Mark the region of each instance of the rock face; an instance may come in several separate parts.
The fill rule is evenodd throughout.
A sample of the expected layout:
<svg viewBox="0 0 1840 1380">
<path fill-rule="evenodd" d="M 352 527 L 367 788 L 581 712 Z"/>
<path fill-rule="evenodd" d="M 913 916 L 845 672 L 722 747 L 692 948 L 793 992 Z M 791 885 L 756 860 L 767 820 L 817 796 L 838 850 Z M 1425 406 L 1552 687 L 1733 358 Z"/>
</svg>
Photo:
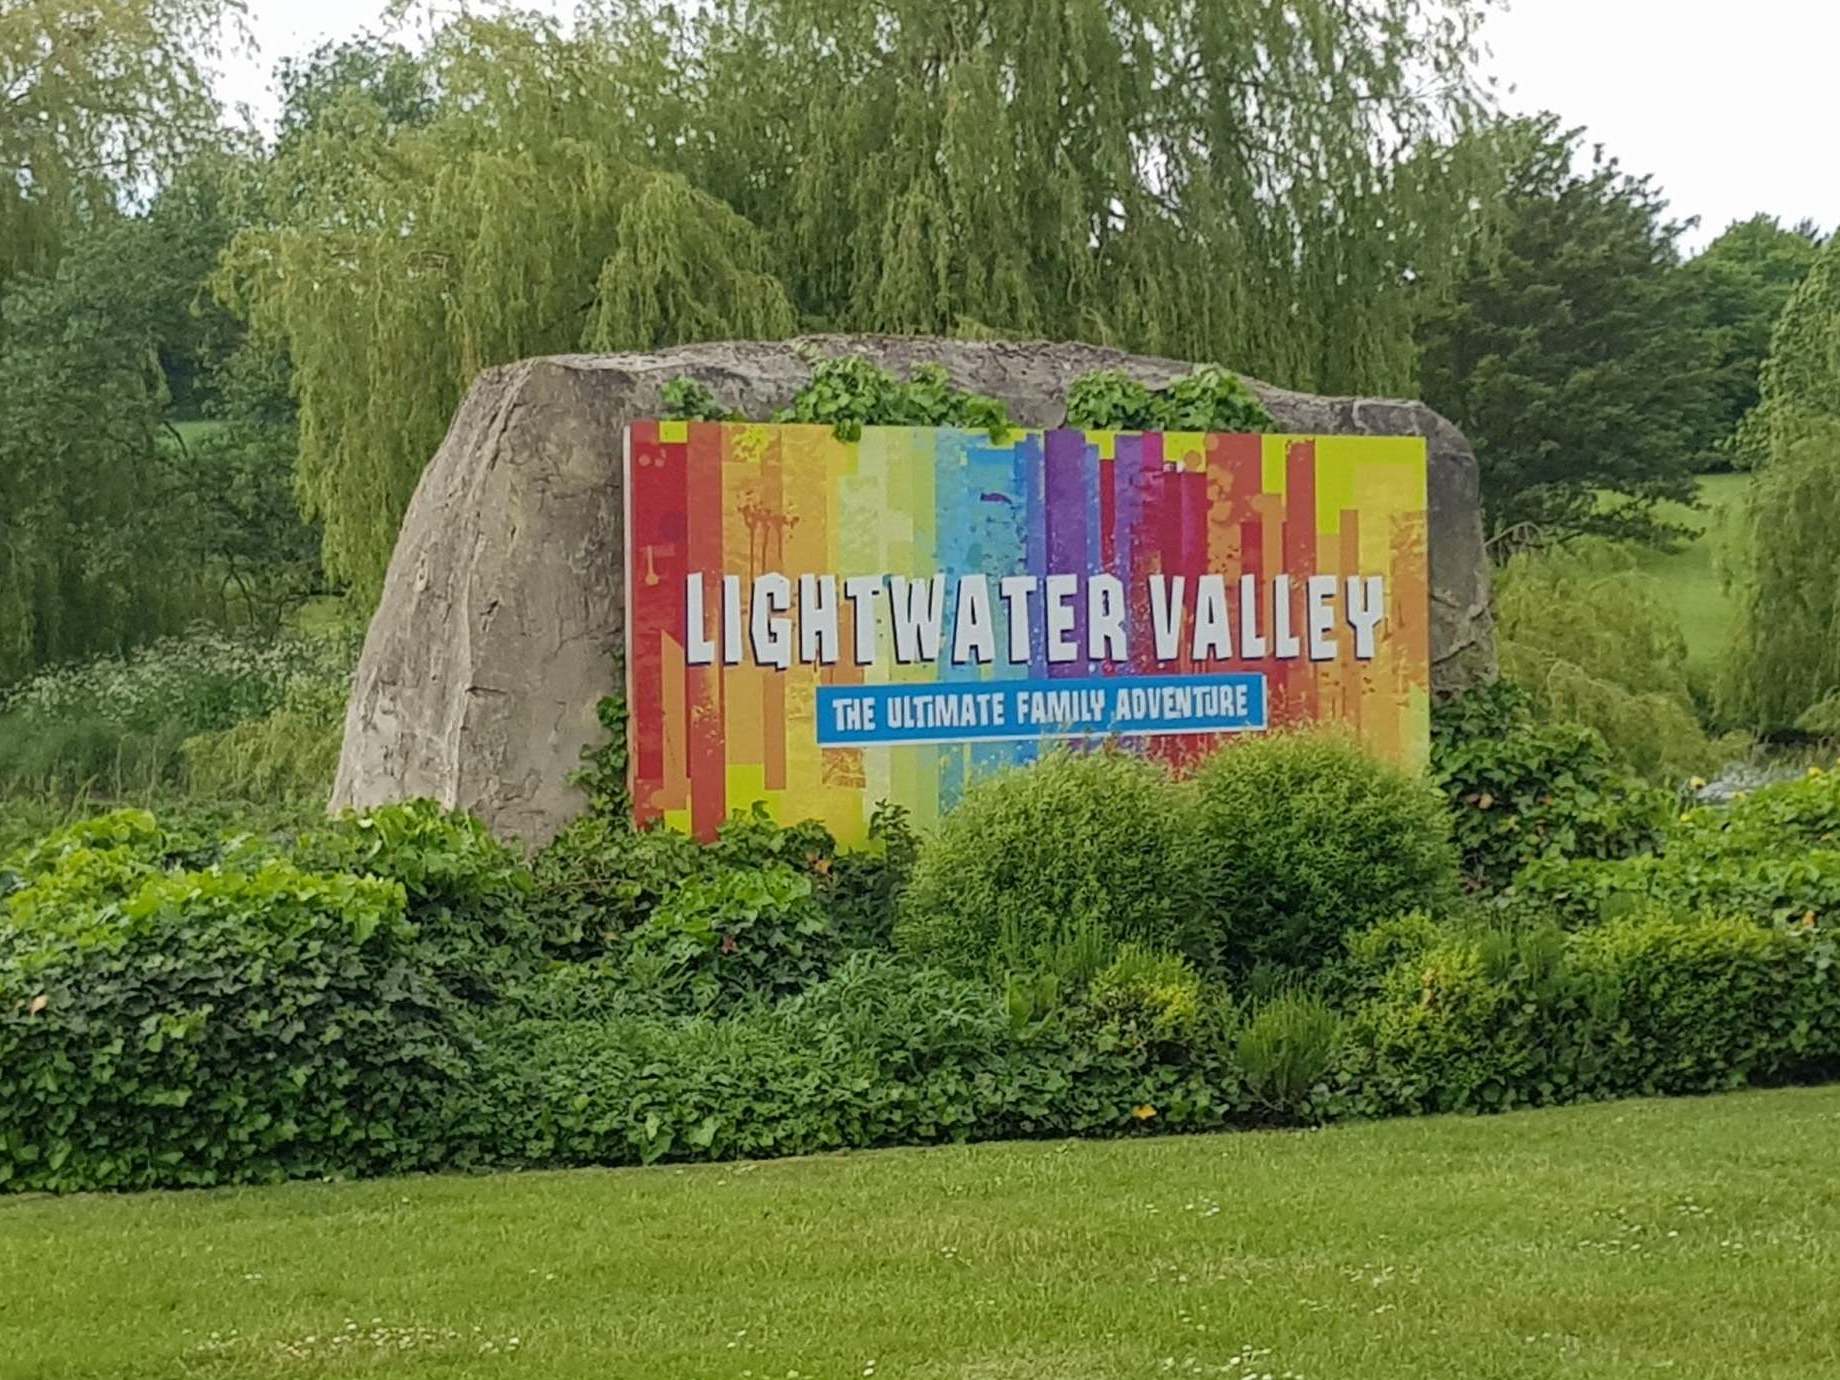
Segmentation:
<svg viewBox="0 0 1840 1380">
<path fill-rule="evenodd" d="M 1077 344 L 973 343 L 902 337 L 836 336 L 789 342 L 703 344 L 649 354 L 549 357 L 494 368 L 476 381 L 411 500 L 356 676 L 332 805 L 363 807 L 422 795 L 475 813 L 504 837 L 543 843 L 581 809 L 582 795 L 567 782 L 585 749 L 601 741 L 596 703 L 616 690 L 623 635 L 623 433 L 628 422 L 658 414 L 663 386 L 681 375 L 697 379 L 743 415 L 763 418 L 787 404 L 809 378 L 811 357 L 864 354 L 903 378 L 918 364 L 941 363 L 957 386 L 1000 398 L 1019 426 L 1061 425 L 1067 385 L 1091 369 L 1118 368 L 1157 388 L 1188 372 L 1190 365 Z M 1476 460 L 1458 429 L 1421 403 L 1302 395 L 1249 380 L 1282 431 L 1303 434 L 1406 434 L 1429 438 L 1433 688 L 1443 695 L 1494 677 L 1496 669 Z"/>
</svg>

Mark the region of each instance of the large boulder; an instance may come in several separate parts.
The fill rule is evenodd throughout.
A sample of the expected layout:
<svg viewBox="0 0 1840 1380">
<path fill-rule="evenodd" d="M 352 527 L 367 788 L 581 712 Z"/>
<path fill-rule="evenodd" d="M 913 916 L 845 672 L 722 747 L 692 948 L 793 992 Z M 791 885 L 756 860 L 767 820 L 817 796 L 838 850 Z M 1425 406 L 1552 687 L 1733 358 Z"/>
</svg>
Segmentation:
<svg viewBox="0 0 1840 1380">
<path fill-rule="evenodd" d="M 617 688 L 623 636 L 622 483 L 623 431 L 630 421 L 658 415 L 665 384 L 688 375 L 745 416 L 765 418 L 788 403 L 809 377 L 811 358 L 838 353 L 864 354 L 902 377 L 920 363 L 943 364 L 957 386 L 1000 398 L 1020 426 L 1061 425 L 1069 383 L 1090 370 L 1117 367 L 1156 388 L 1188 372 L 1190 365 L 1080 344 L 976 343 L 905 337 L 836 336 L 784 342 L 712 343 L 652 353 L 538 358 L 488 370 L 476 381 L 413 495 L 356 674 L 332 805 L 362 807 L 420 795 L 473 811 L 501 835 L 541 844 L 582 808 L 583 797 L 569 782 L 585 750 L 603 740 L 596 704 Z M 1476 460 L 1458 428 L 1421 403 L 1299 394 L 1249 380 L 1282 431 L 1303 434 L 1411 434 L 1429 438 L 1433 688 L 1441 696 L 1493 677 L 1496 669 Z"/>
</svg>

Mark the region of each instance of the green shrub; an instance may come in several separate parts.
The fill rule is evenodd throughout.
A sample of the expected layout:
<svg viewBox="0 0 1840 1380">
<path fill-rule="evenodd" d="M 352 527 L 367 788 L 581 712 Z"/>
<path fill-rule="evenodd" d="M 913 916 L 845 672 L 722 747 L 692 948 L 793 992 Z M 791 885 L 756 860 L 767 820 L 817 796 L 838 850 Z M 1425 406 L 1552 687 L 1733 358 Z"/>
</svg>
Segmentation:
<svg viewBox="0 0 1840 1380">
<path fill-rule="evenodd" d="M 662 826 L 635 831 L 624 817 L 597 811 L 578 818 L 535 858 L 533 911 L 552 950 L 579 959 L 616 950 L 679 886 L 732 869 L 752 869 L 781 863 L 809 874 L 817 900 L 848 947 L 886 947 L 899 897 L 914 865 L 918 845 L 901 809 L 882 806 L 873 815 L 868 848 L 840 853 L 828 832 L 812 821 L 784 828 L 757 809 L 724 822 L 714 843 L 706 846 Z"/>
<path fill-rule="evenodd" d="M 1161 390 L 1152 390 L 1120 371 L 1096 371 L 1077 378 L 1068 390 L 1065 426 L 1096 430 L 1223 432 L 1230 433 L 1263 432 L 1275 425 L 1263 405 L 1237 375 L 1213 365 L 1203 365 Z"/>
<path fill-rule="evenodd" d="M 540 935 L 527 907 L 534 883 L 521 858 L 470 815 L 445 810 L 430 801 L 418 800 L 359 812 L 351 810 L 299 842 L 298 855 L 303 865 L 313 871 L 354 873 L 394 881 L 407 896 L 407 914 L 430 968 L 459 991 L 475 997 L 487 995 L 501 977 L 523 971 L 537 960 Z"/>
<path fill-rule="evenodd" d="M 195 807 L 157 819 L 150 811 L 132 808 L 74 817 L 27 846 L 0 857 L 0 898 L 14 888 L 45 883 L 70 872 L 85 873 L 84 860 L 92 855 L 107 859 L 125 883 L 163 870 L 223 867 L 241 871 L 286 854 L 289 848 L 283 816 L 243 820 L 243 807 L 231 807 L 228 819 L 223 810 Z M 121 900 L 125 894 L 124 888 L 96 892 L 97 900 Z M 230 818 L 244 828 L 227 828 Z"/>
<path fill-rule="evenodd" d="M 1581 724 L 1538 720 L 1526 691 L 1504 681 L 1439 705 L 1433 715 L 1432 773 L 1447 798 L 1466 883 L 1474 890 L 1500 890 L 1528 863 L 1540 857 L 1620 858 L 1654 847 L 1672 810 L 1671 796 L 1619 770 L 1597 732 Z"/>
<path fill-rule="evenodd" d="M 1823 922 L 1840 916 L 1840 777 L 1814 767 L 1806 777 L 1762 787 L 1727 804 L 1691 808 L 1666 828 L 1658 853 L 1611 861 L 1547 858 L 1525 868 L 1514 887 L 1517 901 L 1542 907 L 1573 924 L 1589 924 L 1658 905 L 1667 910 L 1765 922 Z"/>
<path fill-rule="evenodd" d="M 182 740 L 179 749 L 188 790 L 199 796 L 308 801 L 323 804 L 330 794 L 343 740 L 342 715 L 330 716 L 283 706 L 262 717 Z"/>
<path fill-rule="evenodd" d="M 902 807 L 883 803 L 871 813 L 868 847 L 836 854 L 822 874 L 820 895 L 846 945 L 855 948 L 889 948 L 901 900 L 911 879 L 919 857 L 919 842 Z"/>
<path fill-rule="evenodd" d="M 480 1028 L 483 1055 L 462 1124 L 471 1155 L 517 1164 L 612 1164 L 816 1153 L 844 1148 L 1069 1134 L 1113 1134 L 1139 1127 L 1190 1130 L 1217 1128 L 1244 1114 L 1245 1102 L 1229 1060 L 1214 1056 L 1163 1057 L 1056 1022 L 1016 1035 L 996 993 L 984 983 L 863 953 L 847 960 L 829 980 L 771 1008 L 748 1008 L 728 1016 L 665 1020 L 636 1014 L 601 1020 L 492 1020 Z"/>
<path fill-rule="evenodd" d="M 723 407 L 705 385 L 687 376 L 678 376 L 665 385 L 662 391 L 662 406 L 661 416 L 673 419 L 720 422 L 740 419 L 737 414 Z"/>
<path fill-rule="evenodd" d="M 1189 1043 L 1202 1021 L 1202 982 L 1188 961 L 1179 955 L 1154 952 L 1133 944 L 1123 945 L 1114 961 L 1094 976 L 1086 993 L 1087 1006 L 1102 1028 L 1118 1038 L 1139 1046 Z"/>
<path fill-rule="evenodd" d="M 1551 929 L 1452 936 L 1434 949 L 1402 960 L 1377 996 L 1352 1013 L 1341 1077 L 1345 1108 L 1370 1113 L 1488 1110 L 1614 1096 L 1702 1092 L 1831 1072 L 1840 1056 L 1840 990 L 1832 942 L 1815 929 L 1683 917 L 1652 909 L 1570 936 Z"/>
<path fill-rule="evenodd" d="M 126 655 L 45 670 L 0 695 L 0 791 L 68 796 L 94 790 L 113 797 L 133 796 L 183 784 L 185 744 L 290 707 L 321 706 L 335 699 L 341 708 L 357 648 L 354 639 L 285 637 L 263 641 L 242 639 L 201 628 L 184 637 L 164 639 Z"/>
<path fill-rule="evenodd" d="M 660 827 L 635 830 L 625 818 L 593 813 L 574 820 L 532 861 L 535 889 L 534 907 L 547 942 L 559 952 L 575 958 L 593 957 L 617 947 L 673 889 L 707 867 L 706 851 L 686 835 Z"/>
<path fill-rule="evenodd" d="M 1341 953 L 1343 934 L 1404 911 L 1436 907 L 1455 891 L 1458 864 L 1443 803 L 1427 783 L 1371 756 L 1344 733 L 1323 731 L 1277 734 L 1230 746 L 1211 757 L 1196 774 L 1197 814 L 1192 846 L 1210 931 L 1208 959 L 1216 969 L 1244 971 L 1261 963 L 1295 971 L 1318 969 Z"/>
<path fill-rule="evenodd" d="M 1447 937 L 1445 927 L 1424 911 L 1416 911 L 1386 919 L 1344 935 L 1343 953 L 1325 974 L 1325 987 L 1343 1006 L 1376 993 L 1385 979 L 1402 961 L 1414 958 L 1434 948 Z"/>
<path fill-rule="evenodd" d="M 963 973 L 1033 969 L 1046 953 L 1089 930 L 1170 952 L 1189 952 L 1196 934 L 1195 902 L 1185 869 L 1193 859 L 1182 838 L 1190 806 L 1186 794 L 1159 765 L 1124 753 L 1106 752 L 1089 755 L 1056 752 L 1027 767 L 1008 772 L 974 786 L 941 823 L 937 835 L 920 853 L 897 928 L 897 943 L 909 954 Z"/>
<path fill-rule="evenodd" d="M 52 831 L 73 820 L 87 817 L 84 804 L 50 800 L 38 797 L 24 798 L 0 796 L 0 870 L 4 869 L 5 859 L 31 845 Z M 6 884 L 0 880 L 0 891 Z"/>
<path fill-rule="evenodd" d="M 1638 570 L 1634 546 L 1589 540 L 1514 556 L 1497 575 L 1495 604 L 1502 675 L 1528 688 L 1548 715 L 1596 728 L 1614 759 L 1646 778 L 1674 785 L 1697 772 L 1709 772 L 1751 750 L 1750 740 L 1741 734 L 1715 739 L 1703 727 L 1697 705 L 1702 689 L 1695 685 L 1679 620 L 1654 578 Z"/>
<path fill-rule="evenodd" d="M 1570 926 L 1584 927 L 1657 906 L 1673 911 L 1760 922 L 1818 921 L 1840 917 L 1840 850 L 1824 849 L 1762 857 L 1708 853 L 1683 840 L 1663 856 L 1649 855 L 1614 861 L 1546 859 L 1529 866 L 1518 878 L 1513 895 L 1522 905 L 1540 906 Z"/>
<path fill-rule="evenodd" d="M 1334 1060 L 1341 1034 L 1341 1019 L 1319 994 L 1292 990 L 1258 1006 L 1242 1024 L 1235 1046 L 1240 1070 L 1252 1095 L 1271 1111 L 1286 1114 L 1303 1112 L 1321 1090 L 1321 1085 Z"/>
<path fill-rule="evenodd" d="M 1840 975 L 1831 938 L 1801 926 L 1768 928 L 1739 920 L 1709 920 L 1658 914 L 1580 933 L 1570 941 L 1571 962 L 1586 979 L 1616 993 L 1617 1022 L 1605 1049 L 1600 1074 L 1604 1092 L 1621 1096 L 1714 1092 L 1793 1077 L 1830 1076 L 1840 1055 Z"/>
<path fill-rule="evenodd" d="M 0 929 L 0 1183 L 11 1189 L 125 1189 L 402 1171 L 441 1163 L 445 1138 L 440 1111 L 465 1069 L 442 989 L 421 972 L 398 884 L 348 876 L 315 876 L 276 861 L 251 872 L 173 872 L 123 878 L 110 869 L 134 849 L 73 847 L 7 903 L 14 914 Z M 87 897 L 37 905 L 37 886 L 70 884 L 90 868 L 103 870 Z"/>
<path fill-rule="evenodd" d="M 1774 853 L 1789 855 L 1802 848 L 1821 849 L 1840 848 L 1840 773 L 1817 767 L 1810 767 L 1803 777 L 1774 783 L 1743 794 L 1723 805 L 1701 806 L 1689 810 L 1668 829 L 1670 851 L 1683 838 L 1705 851 L 1761 857 Z"/>
<path fill-rule="evenodd" d="M 999 438 L 1009 427 L 1006 408 L 995 399 L 956 389 L 942 365 L 923 365 L 915 369 L 908 383 L 897 382 L 893 375 L 862 356 L 844 356 L 821 360 L 790 406 L 775 415 L 775 422 L 830 424 L 840 439 L 858 440 L 864 426 L 959 427 L 984 430 Z"/>
<path fill-rule="evenodd" d="M 677 885 L 630 936 L 630 961 L 641 964 L 651 980 L 688 989 L 698 1008 L 752 995 L 779 996 L 794 992 L 823 977 L 840 952 L 839 935 L 816 895 L 811 873 L 779 862 L 753 867 L 728 866 Z"/>
<path fill-rule="evenodd" d="M 1564 966 L 1564 941 L 1548 928 L 1521 931 L 1451 935 L 1435 947 L 1406 955 L 1382 983 L 1379 994 L 1350 1013 L 1344 1072 L 1356 1109 L 1369 1113 L 1496 1110 L 1597 1096 L 1602 1042 L 1609 1036 L 1605 997 Z"/>
</svg>

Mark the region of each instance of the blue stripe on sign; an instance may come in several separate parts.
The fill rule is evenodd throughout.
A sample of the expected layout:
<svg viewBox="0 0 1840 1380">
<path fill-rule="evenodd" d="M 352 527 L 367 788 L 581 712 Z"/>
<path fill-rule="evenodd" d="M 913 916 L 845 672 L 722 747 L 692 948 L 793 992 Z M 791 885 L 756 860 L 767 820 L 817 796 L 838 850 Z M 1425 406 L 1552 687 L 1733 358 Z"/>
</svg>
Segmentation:
<svg viewBox="0 0 1840 1380">
<path fill-rule="evenodd" d="M 823 748 L 949 742 L 1229 733 L 1267 728 L 1266 678 L 1260 674 L 1232 673 L 1205 676 L 1119 677 L 817 687 L 817 743 Z"/>
</svg>

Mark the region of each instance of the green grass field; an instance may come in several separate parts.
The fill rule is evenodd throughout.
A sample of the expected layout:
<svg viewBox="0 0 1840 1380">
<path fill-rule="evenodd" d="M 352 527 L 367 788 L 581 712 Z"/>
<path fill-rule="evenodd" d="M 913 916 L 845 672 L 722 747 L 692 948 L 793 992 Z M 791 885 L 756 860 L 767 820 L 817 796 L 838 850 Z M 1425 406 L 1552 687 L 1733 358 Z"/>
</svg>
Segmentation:
<svg viewBox="0 0 1840 1380">
<path fill-rule="evenodd" d="M 436 1178 L 205 1193 L 0 1201 L 0 1372 L 11 1380 L 39 1377 L 682 1377 L 686 1380 L 923 1380 L 1109 1380 L 1176 1375 L 1364 1380 L 1678 1376 L 1686 1380 L 1823 1380 L 1840 1374 L 1840 1180 L 1834 1173 L 1839 1087 L 1577 1108 L 1485 1119 L 1409 1120 L 1323 1131 L 1091 1143 L 1031 1143 L 688 1168 Z"/>
<path fill-rule="evenodd" d="M 177 420 L 169 424 L 172 428 L 187 445 L 204 438 L 224 426 L 223 422 L 210 419 Z"/>
<path fill-rule="evenodd" d="M 1699 511 L 1670 503 L 1659 508 L 1660 517 L 1698 529 L 1700 536 L 1675 553 L 1646 552 L 1639 560 L 1640 567 L 1658 580 L 1677 609 L 1692 661 L 1703 666 L 1715 661 L 1729 648 L 1736 612 L 1735 604 L 1725 587 L 1719 563 L 1730 541 L 1732 525 L 1750 477 L 1744 473 L 1703 475 L 1699 493 L 1707 506 Z"/>
</svg>

